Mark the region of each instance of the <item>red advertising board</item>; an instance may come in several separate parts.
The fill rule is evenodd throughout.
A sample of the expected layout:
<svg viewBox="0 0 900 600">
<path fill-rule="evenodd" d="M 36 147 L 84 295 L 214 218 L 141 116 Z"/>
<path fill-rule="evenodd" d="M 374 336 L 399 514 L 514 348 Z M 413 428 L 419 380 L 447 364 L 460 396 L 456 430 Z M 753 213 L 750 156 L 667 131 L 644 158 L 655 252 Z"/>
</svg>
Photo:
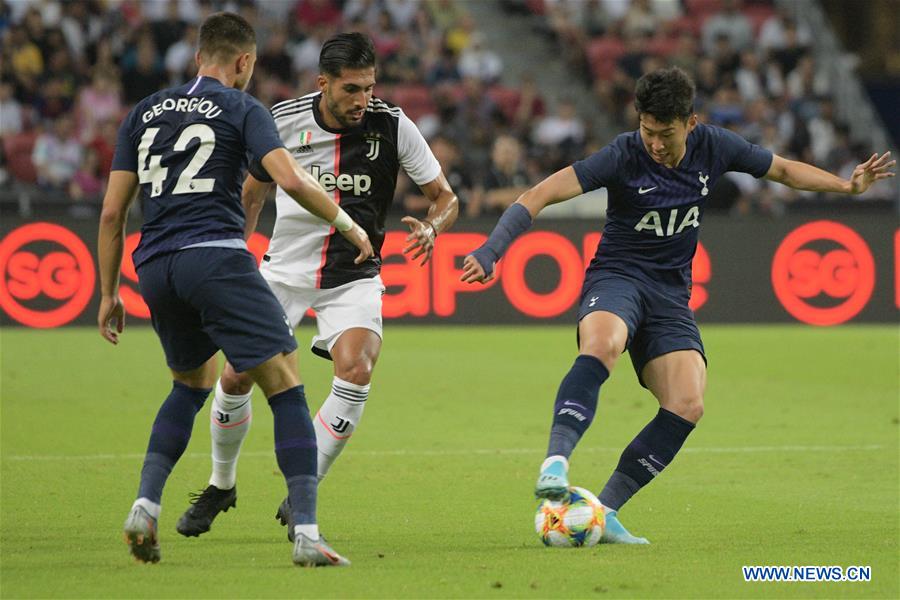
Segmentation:
<svg viewBox="0 0 900 600">
<path fill-rule="evenodd" d="M 700 246 L 694 259 L 691 305 L 702 322 L 799 322 L 820 326 L 854 322 L 896 322 L 900 298 L 900 233 L 894 220 L 857 217 L 837 220 L 738 221 L 710 216 L 704 220 Z M 591 221 L 544 220 L 517 240 L 497 267 L 497 277 L 486 286 L 460 283 L 462 258 L 484 240 L 492 222 L 462 223 L 439 238 L 431 264 L 422 267 L 402 256 L 405 234 L 399 223 L 388 233 L 383 249 L 385 285 L 384 318 L 402 322 L 469 324 L 572 323 L 577 305 L 585 266 L 591 260 L 601 236 Z M 96 223 L 72 220 L 29 222 L 5 219 L 0 244 L 0 318 L 3 324 L 43 328 L 94 323 L 99 293 L 96 275 Z M 131 255 L 140 237 L 136 231 L 127 235 L 120 290 L 132 325 L 149 319 L 149 312 L 140 295 Z M 267 248 L 268 237 L 257 232 L 249 245 L 259 261 Z M 271 214 L 260 229 L 271 232 Z"/>
</svg>

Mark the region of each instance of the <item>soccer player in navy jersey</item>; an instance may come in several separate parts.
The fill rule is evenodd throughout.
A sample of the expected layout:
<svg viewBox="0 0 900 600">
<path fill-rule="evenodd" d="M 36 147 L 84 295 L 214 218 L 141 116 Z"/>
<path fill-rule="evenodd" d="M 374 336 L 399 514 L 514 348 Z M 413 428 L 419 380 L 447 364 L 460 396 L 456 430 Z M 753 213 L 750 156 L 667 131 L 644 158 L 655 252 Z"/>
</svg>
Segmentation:
<svg viewBox="0 0 900 600">
<path fill-rule="evenodd" d="M 139 492 L 124 525 L 125 538 L 135 559 L 152 563 L 160 560 L 157 526 L 164 483 L 189 442 L 194 420 L 217 378 L 217 350 L 221 349 L 237 370 L 248 372 L 264 391 L 274 415 L 276 458 L 285 477 L 296 527 L 292 561 L 308 567 L 350 564 L 320 538 L 316 521 L 316 439 L 296 365 L 296 343 L 285 313 L 261 276 L 244 240 L 244 213 L 241 203 L 242 177 L 250 158 L 260 162 L 268 174 L 297 202 L 319 218 L 329 222 L 360 251 L 355 261 L 362 262 L 374 254 L 366 232 L 331 200 L 315 179 L 299 167 L 283 145 L 271 115 L 257 100 L 245 93 L 256 59 L 255 33 L 247 21 L 233 13 L 216 13 L 205 20 L 199 32 L 198 76 L 182 86 L 157 92 L 136 104 L 121 126 L 101 218 L 98 244 L 102 298 L 98 316 L 100 334 L 115 345 L 124 326 L 124 306 L 118 292 L 127 211 L 136 194 L 140 195 L 145 219 L 139 244 L 133 255 L 141 289 L 174 379 L 172 389 L 155 418 L 141 474 Z"/>
<path fill-rule="evenodd" d="M 606 509 L 607 526 L 602 541 L 613 543 L 650 543 L 630 534 L 616 516 L 624 503 L 662 472 L 673 459 L 702 415 L 707 363 L 698 329 L 688 303 L 691 287 L 691 268 L 707 193 L 727 170 L 744 172 L 802 190 L 854 194 L 865 192 L 875 181 L 892 176 L 890 154 L 875 155 L 857 167 L 848 181 L 811 165 L 779 157 L 729 131 L 699 123 L 693 109 L 695 87 L 689 77 L 679 68 L 666 68 L 644 75 L 636 84 L 635 105 L 639 118 L 639 130 L 625 133 L 593 155 L 555 173 L 520 196 L 502 216 L 486 242 L 465 258 L 462 282 L 485 282 L 493 277 L 494 264 L 544 207 L 605 186 L 608 191 L 607 221 L 596 254 L 586 270 L 578 314 L 579 355 L 558 389 L 546 460 L 541 465 L 534 495 L 558 500 L 568 493 L 568 458 L 594 418 L 600 388 L 624 351 L 628 348 L 638 379 L 659 401 L 659 412 L 623 451 L 618 464 L 599 496 Z"/>
</svg>

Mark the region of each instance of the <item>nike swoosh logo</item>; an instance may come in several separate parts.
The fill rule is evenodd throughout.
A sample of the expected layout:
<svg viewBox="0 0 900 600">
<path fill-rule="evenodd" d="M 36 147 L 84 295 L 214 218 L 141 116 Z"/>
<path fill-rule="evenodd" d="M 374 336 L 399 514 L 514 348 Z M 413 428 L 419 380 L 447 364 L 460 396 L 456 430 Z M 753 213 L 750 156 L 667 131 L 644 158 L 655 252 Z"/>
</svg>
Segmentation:
<svg viewBox="0 0 900 600">
<path fill-rule="evenodd" d="M 663 463 L 654 457 L 655 456 L 651 454 L 647 456 L 649 457 L 648 458 L 662 467 L 666 467 L 667 465 Z"/>
<path fill-rule="evenodd" d="M 647 193 L 657 188 L 659 186 L 655 186 L 650 188 L 645 189 L 642 187 L 639 188 L 638 193 L 642 195 Z"/>
</svg>

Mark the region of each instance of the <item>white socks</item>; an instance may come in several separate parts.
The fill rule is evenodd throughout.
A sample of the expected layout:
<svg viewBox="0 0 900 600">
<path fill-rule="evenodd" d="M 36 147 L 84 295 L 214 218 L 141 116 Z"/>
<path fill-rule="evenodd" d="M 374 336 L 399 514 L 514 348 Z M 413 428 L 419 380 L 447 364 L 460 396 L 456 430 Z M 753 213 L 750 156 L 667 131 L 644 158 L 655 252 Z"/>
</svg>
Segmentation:
<svg viewBox="0 0 900 600">
<path fill-rule="evenodd" d="M 311 540 L 316 541 L 319 539 L 319 532 L 317 524 L 311 524 L 299 525 L 299 524 L 294 526 L 295 539 L 300 539 L 296 536 L 302 535 Z"/>
<path fill-rule="evenodd" d="M 250 427 L 252 419 L 251 401 L 252 391 L 244 395 L 229 395 L 222 390 L 221 381 L 217 381 L 210 417 L 210 427 L 212 443 L 212 473 L 209 483 L 222 490 L 232 489 L 235 485 L 237 461 L 242 443 Z"/>
<path fill-rule="evenodd" d="M 142 497 L 133 502 L 132 509 L 139 506 L 146 510 L 148 514 L 155 519 L 158 519 L 161 512 L 161 505 L 150 501 L 148 498 Z"/>
<path fill-rule="evenodd" d="M 316 434 L 318 450 L 318 478 L 322 480 L 355 430 L 361 418 L 371 385 L 356 385 L 334 376 L 331 392 L 313 419 Z"/>
</svg>

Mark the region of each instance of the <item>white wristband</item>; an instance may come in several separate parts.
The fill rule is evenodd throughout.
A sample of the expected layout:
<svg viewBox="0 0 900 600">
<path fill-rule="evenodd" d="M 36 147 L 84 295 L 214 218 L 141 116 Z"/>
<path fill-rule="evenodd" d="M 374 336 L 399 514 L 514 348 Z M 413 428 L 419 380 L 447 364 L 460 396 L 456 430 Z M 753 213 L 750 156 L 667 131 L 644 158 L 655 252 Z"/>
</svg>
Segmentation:
<svg viewBox="0 0 900 600">
<path fill-rule="evenodd" d="M 354 222 L 351 218 L 342 208 L 338 207 L 338 213 L 334 220 L 331 221 L 331 225 L 335 227 L 337 230 L 342 232 L 350 230 L 353 226 Z"/>
</svg>

